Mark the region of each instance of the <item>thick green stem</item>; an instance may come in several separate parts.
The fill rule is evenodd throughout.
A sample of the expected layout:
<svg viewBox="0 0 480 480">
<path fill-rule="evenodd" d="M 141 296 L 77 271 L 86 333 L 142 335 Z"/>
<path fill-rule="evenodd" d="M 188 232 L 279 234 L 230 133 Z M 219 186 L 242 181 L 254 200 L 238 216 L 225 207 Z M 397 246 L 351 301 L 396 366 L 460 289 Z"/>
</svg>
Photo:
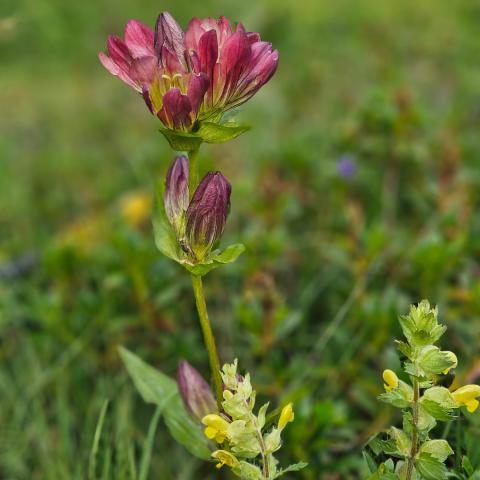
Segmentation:
<svg viewBox="0 0 480 480">
<path fill-rule="evenodd" d="M 195 190 L 198 185 L 198 156 L 199 148 L 188 152 L 189 164 L 189 195 L 191 199 Z"/>
<path fill-rule="evenodd" d="M 413 474 L 415 463 L 415 458 L 417 454 L 418 450 L 418 428 L 419 406 L 419 383 L 417 378 L 413 376 L 413 393 L 414 395 L 412 405 L 412 417 L 413 423 L 412 442 L 410 454 L 407 465 L 406 480 L 410 480 L 413 478 Z"/>
<path fill-rule="evenodd" d="M 192 275 L 192 282 L 200 323 L 202 329 L 205 345 L 208 353 L 211 371 L 213 377 L 218 408 L 221 409 L 221 403 L 223 399 L 223 390 L 220 372 L 220 364 L 216 346 L 208 315 L 203 289 L 202 278 L 199 276 Z"/>
</svg>

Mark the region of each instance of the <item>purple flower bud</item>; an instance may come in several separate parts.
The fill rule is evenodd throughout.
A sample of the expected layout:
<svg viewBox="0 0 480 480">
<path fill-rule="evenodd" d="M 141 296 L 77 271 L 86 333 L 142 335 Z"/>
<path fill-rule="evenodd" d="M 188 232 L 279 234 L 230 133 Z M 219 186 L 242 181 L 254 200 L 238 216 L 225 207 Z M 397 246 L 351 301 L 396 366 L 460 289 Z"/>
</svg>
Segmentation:
<svg viewBox="0 0 480 480">
<path fill-rule="evenodd" d="M 185 406 L 193 418 L 200 422 L 207 415 L 218 411 L 216 402 L 212 391 L 209 385 L 195 368 L 185 361 L 181 361 L 178 366 L 177 375 L 177 382 L 180 394 L 183 400 Z"/>
<path fill-rule="evenodd" d="M 201 181 L 194 194 L 186 213 L 186 234 L 190 248 L 197 260 L 202 260 L 212 247 L 215 242 L 220 238 L 223 232 L 230 206 L 230 202 L 231 186 L 227 179 L 219 172 L 209 172 Z"/>
<path fill-rule="evenodd" d="M 187 210 L 189 202 L 189 190 L 188 186 L 189 172 L 189 163 L 187 157 L 183 156 L 176 156 L 167 172 L 164 196 L 164 204 L 167 217 L 174 229 L 178 237 L 183 237 L 185 226 L 185 213 Z"/>
</svg>

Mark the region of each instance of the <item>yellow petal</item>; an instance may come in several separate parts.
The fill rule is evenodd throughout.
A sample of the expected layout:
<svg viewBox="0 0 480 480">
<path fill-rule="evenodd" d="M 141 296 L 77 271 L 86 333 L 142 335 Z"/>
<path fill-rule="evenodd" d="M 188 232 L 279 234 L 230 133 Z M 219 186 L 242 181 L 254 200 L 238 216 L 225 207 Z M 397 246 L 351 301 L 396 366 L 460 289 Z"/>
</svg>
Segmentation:
<svg viewBox="0 0 480 480">
<path fill-rule="evenodd" d="M 293 422 L 294 418 L 293 405 L 292 403 L 288 403 L 282 410 L 279 420 L 278 425 L 279 430 L 283 430 L 289 422 Z"/>
<path fill-rule="evenodd" d="M 385 382 L 384 386 L 385 390 L 389 391 L 398 387 L 399 381 L 399 380 L 396 374 L 392 370 L 388 369 L 386 369 L 383 373 L 383 379 Z"/>
<path fill-rule="evenodd" d="M 465 404 L 467 409 L 469 413 L 474 413 L 477 409 L 478 408 L 480 403 L 478 400 L 474 399 L 469 401 Z"/>
<path fill-rule="evenodd" d="M 227 465 L 231 467 L 232 467 L 236 466 L 239 462 L 237 458 L 232 454 L 231 453 L 224 450 L 218 450 L 214 452 L 213 451 L 212 456 L 215 460 L 219 461 L 221 466 L 223 465 Z"/>
<path fill-rule="evenodd" d="M 216 429 L 209 426 L 204 429 L 204 433 L 206 437 L 210 439 L 214 439 L 215 438 L 217 434 L 217 430 Z"/>
<path fill-rule="evenodd" d="M 480 386 L 472 384 L 461 387 L 452 393 L 455 400 L 459 405 L 466 405 L 470 401 L 480 396 Z"/>
<path fill-rule="evenodd" d="M 202 423 L 207 426 L 211 427 L 221 432 L 225 432 L 228 427 L 228 422 L 217 414 L 209 414 L 202 418 Z"/>
</svg>

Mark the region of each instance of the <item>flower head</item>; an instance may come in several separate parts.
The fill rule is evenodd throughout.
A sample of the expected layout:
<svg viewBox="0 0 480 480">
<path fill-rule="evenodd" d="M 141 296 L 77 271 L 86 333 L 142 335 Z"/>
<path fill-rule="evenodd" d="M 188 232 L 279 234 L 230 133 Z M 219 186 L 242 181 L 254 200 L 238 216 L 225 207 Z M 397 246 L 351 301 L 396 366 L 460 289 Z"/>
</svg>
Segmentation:
<svg viewBox="0 0 480 480">
<path fill-rule="evenodd" d="M 207 415 L 217 411 L 217 405 L 212 391 L 209 385 L 195 368 L 185 361 L 180 361 L 177 372 L 177 382 L 180 394 L 187 409 L 196 420 L 201 421 Z"/>
<path fill-rule="evenodd" d="M 238 459 L 232 454 L 230 452 L 223 450 L 217 450 L 212 453 L 211 457 L 220 462 L 216 464 L 216 468 L 219 469 L 223 466 L 226 465 L 230 467 L 234 467 L 238 465 L 239 463 Z"/>
<path fill-rule="evenodd" d="M 399 380 L 396 374 L 391 370 L 390 369 L 386 369 L 383 373 L 384 385 L 384 387 L 386 391 L 390 391 L 397 388 L 399 384 Z"/>
<path fill-rule="evenodd" d="M 196 190 L 188 207 L 186 214 L 186 235 L 190 249 L 198 260 L 202 260 L 212 247 L 215 242 L 220 239 L 224 229 L 230 206 L 230 202 L 231 186 L 227 179 L 219 172 L 209 172 L 202 180 Z"/>
<path fill-rule="evenodd" d="M 151 113 L 157 116 L 168 129 L 190 131 L 196 128 L 197 122 L 203 120 L 218 121 L 224 111 L 239 105 L 249 99 L 271 78 L 278 65 L 278 52 L 272 49 L 271 43 L 261 41 L 259 34 L 245 31 L 244 27 L 239 23 L 234 31 L 225 16 L 215 20 L 211 18 L 191 20 L 185 33 L 168 12 L 163 12 L 158 17 L 154 31 L 140 22 L 131 19 L 126 25 L 124 39 L 111 35 L 107 42 L 108 57 L 103 51 L 99 55 L 100 61 L 108 71 L 141 93 Z"/>
<path fill-rule="evenodd" d="M 227 431 L 229 424 L 224 418 L 217 414 L 208 414 L 202 419 L 202 423 L 206 426 L 204 433 L 206 437 L 212 440 L 214 439 L 219 444 L 224 442 L 227 436 Z"/>
<path fill-rule="evenodd" d="M 480 397 L 480 385 L 469 384 L 459 388 L 452 393 L 453 397 L 459 406 L 464 406 L 467 408 L 468 412 L 472 413 L 476 411 L 480 404 L 480 402 L 476 399 Z"/>
<path fill-rule="evenodd" d="M 180 155 L 175 158 L 170 167 L 167 173 L 165 185 L 164 200 L 165 211 L 168 219 L 175 231 L 178 237 L 183 237 L 185 222 L 185 215 L 189 202 L 189 189 L 188 185 L 189 175 L 189 163 L 187 157 Z"/>
<path fill-rule="evenodd" d="M 282 430 L 287 426 L 287 424 L 294 421 L 294 416 L 293 405 L 294 404 L 290 403 L 283 408 L 279 418 L 278 427 L 281 431 Z"/>
</svg>

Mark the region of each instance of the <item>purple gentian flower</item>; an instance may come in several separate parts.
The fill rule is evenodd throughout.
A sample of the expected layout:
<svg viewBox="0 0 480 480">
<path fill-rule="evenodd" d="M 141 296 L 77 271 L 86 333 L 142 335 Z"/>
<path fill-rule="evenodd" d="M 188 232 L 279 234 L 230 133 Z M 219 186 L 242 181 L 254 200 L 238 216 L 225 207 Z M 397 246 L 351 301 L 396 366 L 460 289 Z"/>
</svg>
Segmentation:
<svg viewBox="0 0 480 480">
<path fill-rule="evenodd" d="M 234 31 L 225 16 L 217 20 L 211 18 L 191 20 L 185 33 L 167 11 L 159 14 L 154 33 L 149 27 L 135 20 L 130 20 L 126 25 L 124 39 L 111 35 L 107 41 L 108 56 L 101 52 L 98 57 L 106 69 L 143 95 L 145 101 L 152 114 L 156 115 L 168 129 L 191 131 L 197 122 L 202 120 L 217 121 L 223 112 L 241 104 L 253 96 L 273 76 L 278 64 L 278 51 L 273 50 L 270 43 L 261 41 L 258 33 L 246 32 L 242 24 L 238 24 Z"/>
</svg>

